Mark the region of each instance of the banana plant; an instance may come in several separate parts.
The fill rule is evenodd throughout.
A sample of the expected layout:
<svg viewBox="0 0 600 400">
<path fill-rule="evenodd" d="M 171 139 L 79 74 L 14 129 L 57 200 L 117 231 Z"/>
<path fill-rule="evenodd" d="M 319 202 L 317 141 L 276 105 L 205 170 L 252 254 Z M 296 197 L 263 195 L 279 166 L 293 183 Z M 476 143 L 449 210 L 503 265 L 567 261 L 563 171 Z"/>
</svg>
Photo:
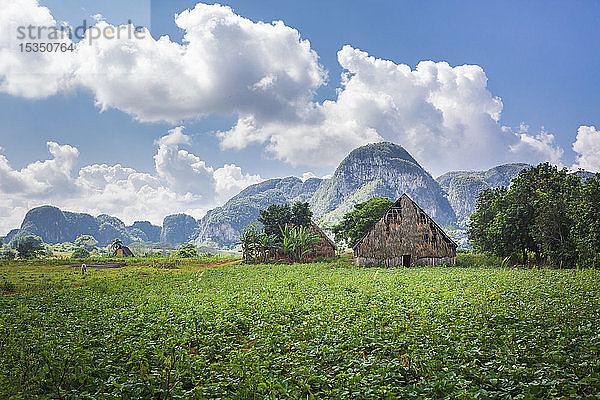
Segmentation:
<svg viewBox="0 0 600 400">
<path fill-rule="evenodd" d="M 299 253 L 297 255 L 299 261 L 302 261 L 310 251 L 310 247 L 314 244 L 319 242 L 321 238 L 310 229 L 304 226 L 297 226 L 296 229 L 296 236 L 299 243 L 298 249 Z"/>
<path fill-rule="evenodd" d="M 282 227 L 280 225 L 281 236 L 281 240 L 279 244 L 278 243 L 278 248 L 283 255 L 287 258 L 289 262 L 294 262 L 294 255 L 296 250 L 297 244 L 295 237 L 295 233 L 290 225 L 286 225 Z"/>
<path fill-rule="evenodd" d="M 256 262 L 258 255 L 259 242 L 259 238 L 262 234 L 259 228 L 253 223 L 244 228 L 240 234 L 240 240 L 237 244 L 241 244 L 242 246 L 243 256 L 244 262 Z"/>
</svg>

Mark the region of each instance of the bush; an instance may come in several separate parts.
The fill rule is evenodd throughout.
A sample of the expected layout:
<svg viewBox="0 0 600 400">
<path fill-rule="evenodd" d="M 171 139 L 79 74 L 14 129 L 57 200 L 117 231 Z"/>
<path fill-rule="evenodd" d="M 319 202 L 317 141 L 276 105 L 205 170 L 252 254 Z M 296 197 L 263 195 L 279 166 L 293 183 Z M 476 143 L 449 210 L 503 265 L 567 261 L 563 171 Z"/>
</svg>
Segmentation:
<svg viewBox="0 0 600 400">
<path fill-rule="evenodd" d="M 180 246 L 176 255 L 176 257 L 183 258 L 189 258 L 196 257 L 198 256 L 197 251 L 195 245 L 190 243 L 185 245 Z"/>
<path fill-rule="evenodd" d="M 498 267 L 502 266 L 502 259 L 493 255 L 489 255 L 482 253 L 462 252 L 458 252 L 456 256 L 456 266 L 463 267 Z"/>
<path fill-rule="evenodd" d="M 32 235 L 27 236 L 18 237 L 11 241 L 10 246 L 17 251 L 18 257 L 22 259 L 26 259 L 37 258 L 46 253 L 46 249 L 40 237 Z"/>
<path fill-rule="evenodd" d="M 82 247 L 77 249 L 73 252 L 72 257 L 73 258 L 81 259 L 90 257 L 90 252 L 86 249 Z"/>
<path fill-rule="evenodd" d="M 16 256 L 16 251 L 6 247 L 5 247 L 1 249 L 0 250 L 0 259 L 7 260 L 11 260 L 15 258 Z"/>
</svg>

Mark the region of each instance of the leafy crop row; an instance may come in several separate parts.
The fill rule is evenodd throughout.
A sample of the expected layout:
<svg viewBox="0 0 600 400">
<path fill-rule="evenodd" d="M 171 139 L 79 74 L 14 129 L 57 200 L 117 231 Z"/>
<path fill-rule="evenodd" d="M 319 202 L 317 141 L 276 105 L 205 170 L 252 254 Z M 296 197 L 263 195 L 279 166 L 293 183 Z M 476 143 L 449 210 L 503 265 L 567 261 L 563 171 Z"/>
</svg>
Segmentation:
<svg viewBox="0 0 600 400">
<path fill-rule="evenodd" d="M 111 398 L 369 398 L 592 398 L 600 389 L 599 271 L 581 270 L 521 270 L 469 268 L 365 269 L 341 267 L 330 263 L 284 265 L 224 265 L 193 272 L 149 271 L 146 276 L 133 271 L 100 277 L 81 287 L 0 297 L 0 397 Z"/>
</svg>

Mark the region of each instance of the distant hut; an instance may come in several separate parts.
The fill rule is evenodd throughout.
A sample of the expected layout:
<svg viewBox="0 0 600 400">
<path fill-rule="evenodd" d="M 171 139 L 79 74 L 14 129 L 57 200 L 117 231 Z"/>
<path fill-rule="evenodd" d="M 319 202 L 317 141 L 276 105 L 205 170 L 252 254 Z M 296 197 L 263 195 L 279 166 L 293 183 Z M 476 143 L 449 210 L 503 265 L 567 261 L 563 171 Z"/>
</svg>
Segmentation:
<svg viewBox="0 0 600 400">
<path fill-rule="evenodd" d="M 308 254 L 308 258 L 313 259 L 319 257 L 334 257 L 337 247 L 335 243 L 325 234 L 321 228 L 312 221 L 309 228 L 313 233 L 320 237 L 321 240 L 311 246 Z"/>
<path fill-rule="evenodd" d="M 120 246 L 120 247 L 116 249 L 115 254 L 116 257 L 134 257 L 134 255 L 130 249 L 128 247 L 124 246 Z"/>
<path fill-rule="evenodd" d="M 457 244 L 407 195 L 403 194 L 385 213 L 382 217 L 370 230 L 353 248 L 356 264 L 363 266 L 375 265 L 394 266 L 414 266 L 427 265 L 454 264 L 455 260 Z"/>
</svg>

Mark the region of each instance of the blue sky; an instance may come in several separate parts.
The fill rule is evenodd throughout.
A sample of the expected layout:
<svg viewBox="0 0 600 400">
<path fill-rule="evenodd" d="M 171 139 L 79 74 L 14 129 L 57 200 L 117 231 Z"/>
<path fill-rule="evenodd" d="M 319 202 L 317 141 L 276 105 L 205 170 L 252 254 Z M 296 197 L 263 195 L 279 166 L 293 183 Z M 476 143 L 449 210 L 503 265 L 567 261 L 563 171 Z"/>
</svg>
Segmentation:
<svg viewBox="0 0 600 400">
<path fill-rule="evenodd" d="M 247 18 L 253 22 L 281 20 L 286 26 L 297 30 L 301 40 L 308 40 L 323 70 L 327 71 L 327 81 L 298 84 L 298 96 L 315 91 L 310 104 L 322 105 L 325 100 L 335 100 L 341 85 L 340 74 L 358 64 L 352 74 L 361 87 L 373 85 L 371 94 L 381 94 L 387 90 L 381 79 L 371 80 L 364 71 L 370 66 L 366 55 L 415 68 L 422 61 L 447 62 L 450 66 L 475 65 L 480 67 L 488 80 L 468 101 L 485 110 L 496 107 L 490 98 L 501 98 L 499 120 L 472 122 L 471 131 L 491 128 L 495 133 L 483 137 L 478 145 L 490 147 L 483 150 L 476 147 L 451 147 L 457 156 L 442 162 L 431 149 L 454 139 L 434 127 L 419 135 L 443 136 L 443 141 L 411 139 L 389 127 L 397 122 L 414 121 L 424 125 L 433 117 L 421 115 L 418 104 L 391 121 L 372 122 L 378 118 L 376 110 L 360 117 L 357 130 L 375 130 L 363 136 L 359 131 L 352 140 L 325 150 L 314 161 L 309 154 L 294 154 L 282 132 L 296 127 L 283 124 L 281 117 L 264 116 L 266 108 L 256 109 L 245 104 L 228 109 L 220 103 L 218 107 L 205 106 L 199 99 L 199 112 L 185 111 L 185 117 L 170 121 L 148 117 L 149 107 L 132 110 L 114 99 L 105 101 L 106 110 L 102 111 L 96 100 L 103 89 L 88 83 L 42 96 L 27 96 L 5 90 L 0 92 L 0 117 L 4 123 L 0 136 L 1 152 L 16 172 L 37 161 L 50 159 L 47 142 L 69 145 L 79 150 L 70 173 L 75 177 L 79 168 L 95 164 L 120 165 L 157 177 L 167 186 L 176 187 L 175 177 L 157 170 L 156 156 L 160 138 L 176 126 L 186 126 L 174 151 L 184 150 L 214 169 L 233 163 L 246 174 L 263 178 L 302 174 L 309 171 L 318 176 L 331 174 L 339 160 L 353 144 L 367 142 L 375 136 L 404 145 L 436 176 L 450 169 L 486 168 L 501 162 L 518 161 L 537 162 L 547 160 L 569 167 L 576 164 L 592 170 L 597 164 L 593 154 L 578 154 L 571 149 L 581 126 L 594 128 L 581 141 L 579 147 L 595 148 L 600 106 L 600 79 L 597 73 L 600 57 L 600 3 L 596 1 L 538 1 L 522 2 L 440 1 L 434 2 L 388 1 L 350 2 L 344 1 L 224 1 L 236 17 Z M 195 7 L 196 1 L 89 1 L 40 0 L 39 5 L 48 7 L 55 20 L 77 25 L 84 19 L 92 21 L 91 15 L 102 14 L 107 23 L 118 25 L 128 22 L 149 27 L 153 39 L 169 34 L 171 41 L 181 43 L 185 31 L 176 26 L 173 15 Z M 231 129 L 240 115 L 240 109 L 254 118 L 261 141 L 245 135 L 229 143 L 214 132 L 221 131 L 234 138 Z M 342 119 L 353 116 L 348 107 L 340 106 L 330 113 Z M 302 55 L 298 65 L 314 65 L 308 53 Z M 338 62 L 338 53 L 345 44 L 352 47 L 342 54 L 345 68 Z M 397 102 L 409 97 L 400 91 L 389 93 Z M 328 133 L 326 142 L 343 141 L 338 133 Z M 510 129 L 511 138 L 496 138 L 501 134 L 502 126 Z M 469 126 L 469 110 L 457 118 Z M 314 135 L 326 128 L 311 126 Z M 227 42 L 225 51 L 231 51 L 234 42 Z M 206 210 L 207 204 L 189 208 Z M 319 161 L 327 158 L 332 153 L 330 163 Z M 41 196 L 37 202 L 52 198 Z M 526 133 L 521 124 L 530 126 Z M 151 99 L 157 105 L 161 98 Z"/>
</svg>

